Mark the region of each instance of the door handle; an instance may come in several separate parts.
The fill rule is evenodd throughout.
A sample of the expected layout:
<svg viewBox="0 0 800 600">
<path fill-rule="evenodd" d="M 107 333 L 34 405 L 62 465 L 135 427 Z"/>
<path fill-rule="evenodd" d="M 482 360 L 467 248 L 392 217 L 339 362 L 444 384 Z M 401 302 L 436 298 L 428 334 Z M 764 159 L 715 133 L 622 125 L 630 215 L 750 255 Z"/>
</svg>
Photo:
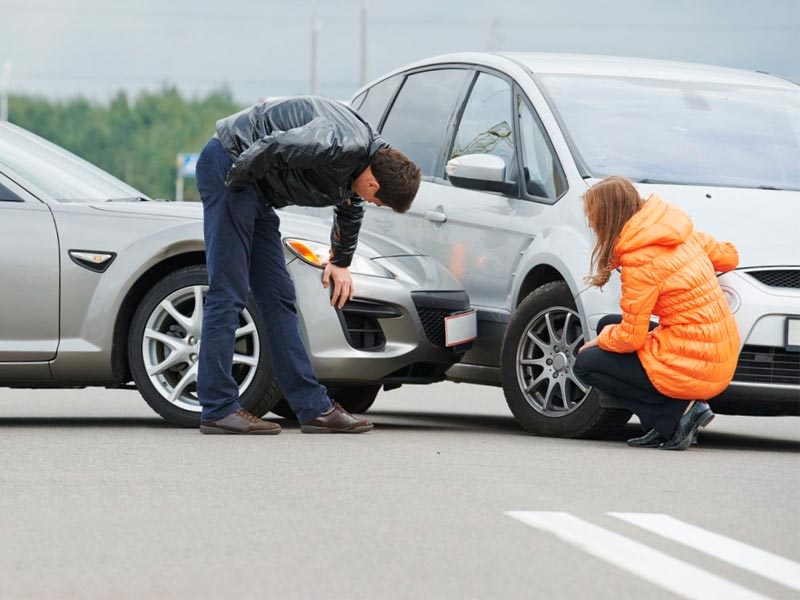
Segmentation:
<svg viewBox="0 0 800 600">
<path fill-rule="evenodd" d="M 444 223 L 447 219 L 447 215 L 443 212 L 435 210 L 431 210 L 426 212 L 425 217 L 428 220 L 437 223 Z"/>
</svg>

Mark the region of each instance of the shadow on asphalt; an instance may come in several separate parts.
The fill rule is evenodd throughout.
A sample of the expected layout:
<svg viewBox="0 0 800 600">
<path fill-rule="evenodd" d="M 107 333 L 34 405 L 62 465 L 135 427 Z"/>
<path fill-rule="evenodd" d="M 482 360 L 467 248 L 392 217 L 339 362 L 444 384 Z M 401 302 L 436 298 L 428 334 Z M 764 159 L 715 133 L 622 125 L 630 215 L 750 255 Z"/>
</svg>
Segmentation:
<svg viewBox="0 0 800 600">
<path fill-rule="evenodd" d="M 370 411 L 367 416 L 375 421 L 376 429 L 380 431 L 417 431 L 421 432 L 454 431 L 476 431 L 508 435 L 528 436 L 511 416 L 462 414 Z M 0 417 L 0 429 L 22 427 L 53 428 L 100 428 L 117 427 L 129 429 L 155 429 L 181 431 L 193 430 L 174 426 L 157 417 L 61 417 Z M 721 432 L 710 429 L 701 431 L 699 449 L 800 453 L 800 442 L 793 440 L 766 438 L 736 433 Z M 612 436 L 600 441 L 612 443 L 622 443 L 628 438 L 641 435 L 642 429 L 637 424 L 629 424 Z M 296 421 L 269 415 L 268 420 L 278 423 L 287 430 L 300 429 Z M 581 439 L 573 442 L 580 443 Z"/>
<path fill-rule="evenodd" d="M 770 438 L 766 438 L 708 430 L 699 433 L 699 447 L 711 449 L 728 449 L 746 451 L 764 451 L 779 452 L 800 453 L 800 442 L 793 440 L 785 440 Z"/>
<path fill-rule="evenodd" d="M 376 420 L 376 428 L 383 430 L 389 429 L 430 431 L 435 430 L 450 431 L 462 429 L 488 431 L 525 436 L 530 435 L 523 431 L 511 416 L 475 415 L 466 414 L 395 412 L 370 411 L 367 416 Z M 716 449 L 725 449 L 741 451 L 759 451 L 800 453 L 800 441 L 766 438 L 734 433 L 721 432 L 710 429 L 701 431 L 699 448 Z M 623 442 L 629 438 L 642 435 L 642 430 L 636 423 L 629 424 L 615 434 L 599 441 L 615 443 Z M 384 418 L 402 419 L 404 422 L 383 422 Z M 582 440 L 574 440 L 576 444 Z"/>
<path fill-rule="evenodd" d="M 183 428 L 173 426 L 158 417 L 77 417 L 14 417 L 0 418 L 0 429 L 8 427 L 51 427 L 58 428 L 75 427 L 82 428 L 105 427 L 141 428 L 156 429 L 172 429 L 179 430 Z"/>
</svg>

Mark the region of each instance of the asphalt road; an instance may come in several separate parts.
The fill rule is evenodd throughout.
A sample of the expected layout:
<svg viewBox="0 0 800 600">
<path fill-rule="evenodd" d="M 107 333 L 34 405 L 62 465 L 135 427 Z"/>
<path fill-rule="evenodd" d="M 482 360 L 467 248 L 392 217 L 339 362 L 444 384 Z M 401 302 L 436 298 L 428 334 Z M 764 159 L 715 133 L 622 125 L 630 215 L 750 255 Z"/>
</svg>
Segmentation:
<svg viewBox="0 0 800 600">
<path fill-rule="evenodd" d="M 377 430 L 361 436 L 311 436 L 290 425 L 277 437 L 202 436 L 195 431 L 170 428 L 152 413 L 135 392 L 96 390 L 46 391 L 0 391 L 0 598 L 534 598 L 549 599 L 800 598 L 800 419 L 765 419 L 719 416 L 693 449 L 684 453 L 630 449 L 619 440 L 598 442 L 537 438 L 522 434 L 509 414 L 499 389 L 450 384 L 404 389 L 382 395 L 371 412 Z"/>
</svg>

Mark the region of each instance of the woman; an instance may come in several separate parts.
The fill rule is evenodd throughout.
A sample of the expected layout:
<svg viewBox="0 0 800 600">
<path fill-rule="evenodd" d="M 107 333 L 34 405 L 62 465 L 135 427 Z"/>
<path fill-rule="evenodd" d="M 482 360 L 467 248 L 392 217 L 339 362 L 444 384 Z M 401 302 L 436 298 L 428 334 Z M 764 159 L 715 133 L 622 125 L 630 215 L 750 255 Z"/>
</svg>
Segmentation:
<svg viewBox="0 0 800 600">
<path fill-rule="evenodd" d="M 585 213 L 597 239 L 592 256 L 592 275 L 586 279 L 592 286 L 603 287 L 608 281 L 612 270 L 621 267 L 622 296 L 620 303 L 622 314 L 605 316 L 598 325 L 598 337 L 581 347 L 574 369 L 576 375 L 586 383 L 613 396 L 638 417 L 647 434 L 627 441 L 630 446 L 683 450 L 689 447 L 699 427 L 706 427 L 714 416 L 705 401 L 719 394 L 729 385 L 735 370 L 740 344 L 737 326 L 714 273 L 733 270 L 738 263 L 738 254 L 733 244 L 715 241 L 710 235 L 696 231 L 685 212 L 654 195 L 643 201 L 631 181 L 614 175 L 594 185 L 584 196 Z M 651 314 L 659 318 L 658 323 L 651 322 Z"/>
</svg>

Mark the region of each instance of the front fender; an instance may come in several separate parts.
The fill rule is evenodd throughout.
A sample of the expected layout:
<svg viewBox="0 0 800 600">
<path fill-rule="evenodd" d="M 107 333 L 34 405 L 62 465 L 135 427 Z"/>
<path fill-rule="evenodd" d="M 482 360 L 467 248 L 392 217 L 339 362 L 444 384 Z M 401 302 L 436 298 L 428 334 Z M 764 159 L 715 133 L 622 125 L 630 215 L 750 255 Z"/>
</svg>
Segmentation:
<svg viewBox="0 0 800 600">
<path fill-rule="evenodd" d="M 124 299 L 138 279 L 154 266 L 168 259 L 182 254 L 204 250 L 202 221 L 194 220 L 127 217 L 68 209 L 55 212 L 61 245 L 61 310 L 60 319 L 61 333 L 57 356 L 51 365 L 54 378 L 60 382 L 109 382 L 113 380 L 111 359 L 112 355 L 115 323 Z M 69 256 L 69 249 L 91 250 L 116 253 L 114 260 L 104 273 L 96 273 L 74 263 Z"/>
<path fill-rule="evenodd" d="M 520 296 L 527 277 L 537 267 L 546 266 L 557 271 L 567 285 L 574 300 L 585 331 L 593 331 L 600 313 L 607 314 L 614 311 L 619 294 L 614 295 L 613 289 L 609 289 L 605 292 L 589 287 L 583 279 L 590 271 L 591 249 L 586 231 L 567 226 L 561 226 L 550 229 L 534 240 L 520 262 L 514 277 L 514 283 L 511 294 L 511 306 L 515 306 L 524 299 Z M 608 287 L 614 288 L 613 280 Z"/>
</svg>

